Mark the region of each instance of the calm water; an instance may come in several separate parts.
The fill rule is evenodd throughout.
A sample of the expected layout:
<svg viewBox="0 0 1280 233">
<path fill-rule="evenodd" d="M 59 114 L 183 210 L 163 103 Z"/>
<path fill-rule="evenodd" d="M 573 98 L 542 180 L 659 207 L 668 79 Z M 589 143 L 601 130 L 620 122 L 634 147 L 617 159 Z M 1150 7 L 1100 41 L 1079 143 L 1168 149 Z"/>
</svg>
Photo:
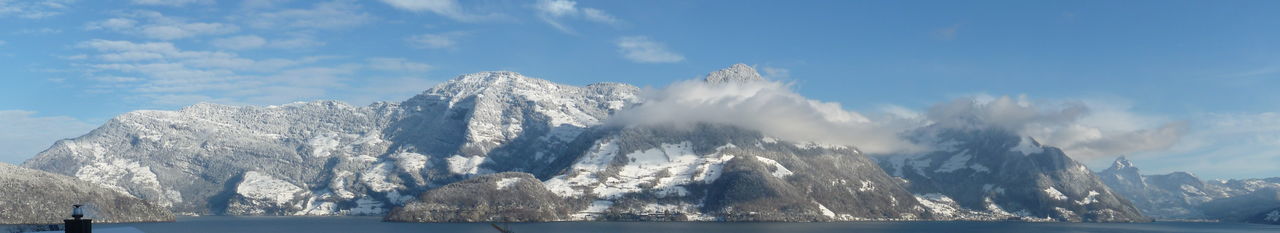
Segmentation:
<svg viewBox="0 0 1280 233">
<path fill-rule="evenodd" d="M 1280 226 L 1268 225 L 1228 223 L 1190 223 L 1168 222 L 1127 224 L 1121 223 L 1098 224 L 1094 223 L 1030 223 L 1008 222 L 853 222 L 831 223 L 740 223 L 670 222 L 560 222 L 556 223 L 529 223 L 509 224 L 510 229 L 518 233 L 552 232 L 557 233 L 569 233 L 678 232 L 701 233 L 732 232 L 736 233 L 775 232 L 793 233 L 816 232 L 1018 232 L 1046 233 L 1065 232 L 1200 232 L 1211 233 L 1280 232 Z M 231 232 L 248 233 L 307 232 L 312 233 L 379 232 L 427 232 L 496 233 L 488 224 L 474 223 L 394 223 L 382 222 L 376 217 L 235 217 L 211 216 L 207 217 L 183 217 L 172 223 L 95 224 L 95 228 L 130 226 L 149 233 L 176 232 L 205 233 L 227 233 Z"/>
</svg>

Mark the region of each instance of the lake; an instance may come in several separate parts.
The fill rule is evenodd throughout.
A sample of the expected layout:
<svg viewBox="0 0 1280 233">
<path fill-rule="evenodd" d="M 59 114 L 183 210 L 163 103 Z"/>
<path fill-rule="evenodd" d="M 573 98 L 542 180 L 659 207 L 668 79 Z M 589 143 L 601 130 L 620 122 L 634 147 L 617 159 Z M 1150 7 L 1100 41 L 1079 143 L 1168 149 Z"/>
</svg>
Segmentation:
<svg viewBox="0 0 1280 233">
<path fill-rule="evenodd" d="M 518 233 L 552 232 L 559 233 L 580 233 L 671 232 L 706 233 L 723 232 L 746 233 L 782 232 L 793 233 L 816 232 L 1022 232 L 1048 233 L 1061 232 L 1126 232 L 1198 232 L 1211 233 L 1280 232 L 1280 226 L 1270 225 L 1227 223 L 1162 222 L 1150 223 L 1035 223 L 1013 222 L 845 222 L 823 223 L 734 223 L 712 222 L 555 222 L 551 223 L 509 223 L 509 228 Z M 95 224 L 95 229 L 122 227 L 132 227 L 148 233 L 178 232 L 195 233 L 268 233 L 291 232 L 326 233 L 367 232 L 425 232 L 496 233 L 487 223 L 399 223 L 381 222 L 379 217 L 252 217 L 206 216 L 202 217 L 180 217 L 176 223 L 157 223 Z"/>
</svg>

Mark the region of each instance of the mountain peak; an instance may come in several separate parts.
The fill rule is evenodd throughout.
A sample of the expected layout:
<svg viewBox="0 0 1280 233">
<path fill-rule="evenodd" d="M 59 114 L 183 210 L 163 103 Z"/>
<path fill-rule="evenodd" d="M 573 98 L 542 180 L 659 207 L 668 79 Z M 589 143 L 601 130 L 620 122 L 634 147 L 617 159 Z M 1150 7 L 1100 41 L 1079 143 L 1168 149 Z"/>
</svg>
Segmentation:
<svg viewBox="0 0 1280 233">
<path fill-rule="evenodd" d="M 766 80 L 759 74 L 755 68 L 742 63 L 738 63 L 726 68 L 711 73 L 706 76 L 705 81 L 709 83 L 729 83 L 731 82 L 744 83 L 760 81 Z"/>
<path fill-rule="evenodd" d="M 1119 156 L 1113 163 L 1110 169 L 1108 170 L 1119 170 L 1129 168 L 1137 168 L 1124 156 Z"/>
</svg>

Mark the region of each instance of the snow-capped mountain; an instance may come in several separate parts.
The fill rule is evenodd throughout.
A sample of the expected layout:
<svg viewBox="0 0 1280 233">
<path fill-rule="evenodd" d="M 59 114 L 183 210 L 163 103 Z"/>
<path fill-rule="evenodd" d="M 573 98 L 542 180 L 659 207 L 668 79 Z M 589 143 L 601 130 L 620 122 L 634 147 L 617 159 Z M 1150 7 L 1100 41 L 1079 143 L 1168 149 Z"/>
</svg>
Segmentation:
<svg viewBox="0 0 1280 233">
<path fill-rule="evenodd" d="M 759 132 L 724 125 L 700 124 L 691 128 L 672 126 L 600 126 L 579 130 L 579 139 L 552 150 L 555 159 L 541 165 L 543 170 L 530 170 L 541 178 L 541 185 L 524 185 L 538 180 L 513 174 L 486 176 L 448 185 L 423 194 L 420 199 L 395 210 L 386 218 L 393 221 L 471 221 L 632 220 L 821 221 L 883 219 L 921 219 L 929 217 L 925 208 L 866 157 L 851 147 L 784 141 L 763 135 Z M 740 64 L 709 74 L 704 81 L 710 84 L 764 81 L 752 67 Z M 523 159 L 542 159 L 542 151 L 524 152 Z M 548 203 L 531 202 L 527 200 L 552 200 Z"/>
<path fill-rule="evenodd" d="M 362 107 L 327 101 L 260 107 L 245 107 L 199 104 L 176 111 L 140 111 L 124 114 L 82 137 L 60 141 L 23 165 L 74 177 L 130 194 L 186 214 L 271 215 L 377 215 L 395 209 L 386 219 L 401 221 L 517 221 L 658 219 L 662 220 L 795 221 L 946 219 L 1003 219 L 1016 216 L 1032 219 L 1079 221 L 1134 221 L 1140 219 L 1130 205 L 1116 198 L 1087 171 L 1056 149 L 995 132 L 955 133 L 956 149 L 881 163 L 910 184 L 894 179 L 853 145 L 830 145 L 779 139 L 758 131 L 714 123 L 638 125 L 613 124 L 614 114 L 644 103 L 637 87 L 604 82 L 581 87 L 558 84 L 509 72 L 483 72 L 460 76 L 401 103 L 377 103 Z M 764 81 L 752 67 L 740 64 L 706 75 L 707 86 Z"/>
<path fill-rule="evenodd" d="M 113 223 L 118 222 L 146 222 L 173 221 L 175 216 L 162 207 L 151 204 L 122 192 L 71 177 L 0 163 L 0 224 L 59 224 L 70 215 L 73 205 L 78 204 L 85 205 L 86 217 L 93 219 L 97 222 Z"/>
<path fill-rule="evenodd" d="M 1129 202 L 1115 194 L 1084 166 L 1068 157 L 1058 148 L 1041 145 L 1033 139 L 1000 129 L 946 129 L 930 127 L 940 145 L 938 151 L 909 155 L 896 155 L 880 158 L 880 164 L 891 175 L 902 178 L 910 191 L 916 194 L 920 201 L 937 213 L 939 219 L 973 219 L 984 220 L 1014 218 L 1031 220 L 1116 222 L 1147 221 Z"/>
<path fill-rule="evenodd" d="M 526 171 L 544 175 L 557 171 L 544 170 L 584 129 L 600 124 L 610 113 L 636 101 L 637 88 L 623 84 L 597 84 L 581 87 L 561 85 L 511 72 L 485 72 L 461 76 L 402 103 L 376 103 L 362 108 L 338 102 L 324 101 L 264 107 L 237 107 L 202 103 L 176 111 L 135 111 L 115 118 L 87 135 L 57 142 L 54 146 L 26 162 L 24 166 L 76 177 L 123 191 L 185 214 L 288 215 L 381 214 L 424 190 L 475 175 L 500 171 Z"/>
<path fill-rule="evenodd" d="M 1162 219 L 1208 219 L 1234 221 L 1244 220 L 1259 212 L 1280 206 L 1280 178 L 1216 180 L 1205 181 L 1188 172 L 1175 172 L 1157 175 L 1142 175 L 1140 169 L 1124 157 L 1119 157 L 1110 168 L 1098 173 L 1099 177 L 1117 193 L 1132 201 L 1146 216 Z"/>
</svg>

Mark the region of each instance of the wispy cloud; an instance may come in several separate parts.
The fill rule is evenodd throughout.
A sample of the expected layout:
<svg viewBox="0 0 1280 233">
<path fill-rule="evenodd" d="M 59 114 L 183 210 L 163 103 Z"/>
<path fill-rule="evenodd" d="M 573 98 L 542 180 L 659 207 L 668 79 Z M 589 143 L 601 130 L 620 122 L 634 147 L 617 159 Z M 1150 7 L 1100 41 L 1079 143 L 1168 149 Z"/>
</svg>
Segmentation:
<svg viewBox="0 0 1280 233">
<path fill-rule="evenodd" d="M 576 6 L 578 3 L 571 0 L 539 0 L 534 7 L 538 15 L 542 20 L 560 31 L 571 34 L 576 33 L 573 29 L 562 21 L 566 19 L 584 19 L 592 22 L 613 25 L 619 24 L 620 20 L 602 10 L 593 8 L 580 8 Z"/>
<path fill-rule="evenodd" d="M 337 0 L 317 3 L 309 8 L 287 9 L 273 9 L 274 4 L 265 4 L 262 9 L 255 8 L 247 14 L 235 18 L 252 27 L 263 29 L 333 29 L 348 28 L 365 24 L 373 21 L 374 17 L 363 11 L 361 5 L 354 2 Z"/>
<path fill-rule="evenodd" d="M 194 4 L 205 5 L 213 4 L 214 2 L 211 0 L 132 0 L 131 2 L 134 4 L 143 5 L 164 6 L 177 7 L 181 7 Z"/>
<path fill-rule="evenodd" d="M 56 141 L 81 135 L 93 129 L 94 125 L 75 118 L 63 116 L 38 116 L 36 112 L 23 110 L 0 110 L 0 148 L 6 148 L 0 152 L 0 162 L 4 162 L 18 164 L 52 145 Z"/>
<path fill-rule="evenodd" d="M 405 39 L 406 41 L 411 47 L 429 49 L 452 49 L 457 47 L 457 39 L 466 35 L 469 33 L 463 32 L 446 32 L 444 33 L 432 33 L 415 35 Z"/>
<path fill-rule="evenodd" d="M 1163 165 L 1158 163 L 1154 170 L 1163 172 L 1176 171 L 1189 171 L 1218 174 L 1228 174 L 1238 177 L 1268 177 L 1275 176 L 1275 171 L 1280 170 L 1280 113 L 1274 112 L 1246 113 L 1207 113 L 1194 116 L 1187 137 L 1180 143 L 1168 151 L 1154 155 L 1154 159 L 1166 161 Z"/>
<path fill-rule="evenodd" d="M 290 38 L 280 39 L 273 39 L 269 40 L 265 38 L 255 35 L 246 35 L 230 37 L 215 39 L 210 42 L 211 45 L 218 48 L 233 50 L 245 50 L 265 48 L 278 48 L 282 49 L 303 48 L 319 46 L 326 43 L 316 41 L 303 33 Z"/>
<path fill-rule="evenodd" d="M 932 36 L 936 39 L 943 40 L 952 40 L 956 39 L 959 34 L 961 28 L 962 28 L 963 24 L 956 24 L 951 26 L 942 28 L 936 29 L 932 32 Z"/>
<path fill-rule="evenodd" d="M 381 0 L 382 2 L 398 9 L 413 12 L 430 12 L 448 18 L 459 21 L 469 22 L 500 18 L 499 14 L 475 14 L 464 11 L 462 6 L 455 0 Z"/>
<path fill-rule="evenodd" d="M 620 38 L 615 42 L 624 58 L 635 62 L 644 63 L 671 63 L 683 61 L 686 58 L 682 55 L 671 51 L 663 44 L 652 40 L 643 36 L 629 36 Z"/>
<path fill-rule="evenodd" d="M 151 39 L 170 40 L 181 39 L 207 35 L 219 35 L 231 33 L 238 31 L 239 27 L 229 24 L 210 22 L 188 22 L 183 18 L 169 17 L 157 12 L 149 11 L 137 11 L 117 17 L 88 23 L 85 29 L 94 30 L 107 30 Z"/>
<path fill-rule="evenodd" d="M 75 0 L 0 0 L 0 17 L 5 17 L 10 16 L 31 19 L 40 19 L 60 15 L 66 11 Z"/>
<path fill-rule="evenodd" d="M 312 57 L 256 59 L 244 57 L 234 53 L 218 51 L 183 50 L 169 42 L 143 42 L 100 40 L 92 40 L 79 43 L 76 47 L 91 52 L 82 60 L 86 78 L 98 84 L 93 88 L 100 92 L 115 92 L 136 97 L 153 105 L 168 106 L 179 104 L 193 104 L 187 101 L 214 101 L 227 104 L 276 104 L 335 95 L 334 91 L 364 86 L 364 82 L 355 82 L 357 75 L 364 76 L 376 75 L 380 72 L 399 75 L 424 72 L 430 69 L 430 65 L 397 58 L 379 58 L 344 62 L 335 57 Z"/>
<path fill-rule="evenodd" d="M 381 57 L 377 58 L 370 58 L 365 60 L 368 62 L 369 68 L 377 70 L 397 72 L 407 72 L 418 73 L 427 71 L 432 69 L 433 67 L 428 64 L 410 61 L 402 58 L 386 58 Z"/>
</svg>

